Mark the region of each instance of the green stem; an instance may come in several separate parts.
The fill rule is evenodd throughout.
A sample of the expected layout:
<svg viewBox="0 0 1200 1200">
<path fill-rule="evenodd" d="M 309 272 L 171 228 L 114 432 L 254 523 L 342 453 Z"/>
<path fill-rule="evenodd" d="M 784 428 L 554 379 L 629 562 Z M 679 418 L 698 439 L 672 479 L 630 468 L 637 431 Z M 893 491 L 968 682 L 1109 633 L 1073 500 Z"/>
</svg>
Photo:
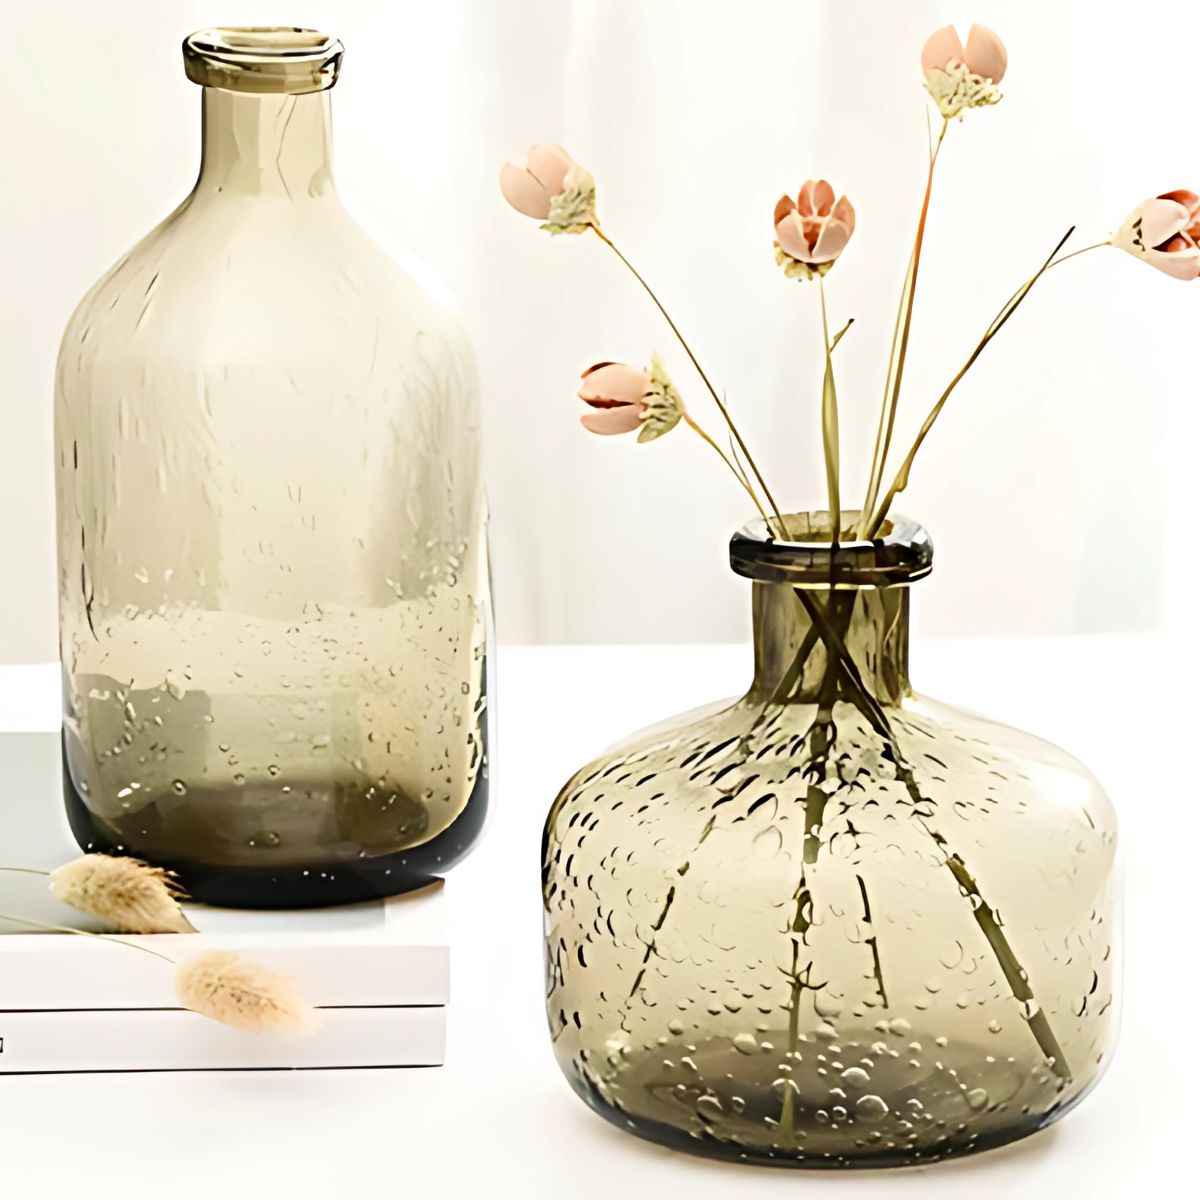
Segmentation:
<svg viewBox="0 0 1200 1200">
<path fill-rule="evenodd" d="M 1073 226 L 1060 240 L 1050 255 L 1032 276 L 1024 282 L 1002 307 L 964 363 L 941 394 L 923 423 L 912 445 L 883 500 L 869 517 L 864 515 L 864 523 L 860 528 L 861 537 L 870 539 L 877 534 L 896 496 L 906 488 L 915 458 L 950 396 L 993 338 L 997 335 L 1048 268 L 1054 264 L 1055 257 L 1073 231 Z"/>
<path fill-rule="evenodd" d="M 749 496 L 763 520 L 769 527 L 770 521 L 756 493 L 748 481 L 731 460 L 713 439 L 695 420 L 685 408 L 681 414 L 683 420 L 691 430 L 713 449 Z"/>
<path fill-rule="evenodd" d="M 885 1010 L 888 1006 L 887 992 L 885 987 L 878 944 L 878 939 L 873 920 L 869 898 L 865 882 L 861 875 L 856 875 L 863 907 L 863 923 L 870 933 L 865 940 L 871 950 L 874 975 L 882 1006 Z"/>
<path fill-rule="evenodd" d="M 724 402 L 700 364 L 686 340 L 661 301 L 646 280 L 610 238 L 595 224 L 590 227 L 602 242 L 607 245 L 630 272 L 656 306 L 686 354 L 715 403 L 739 448 L 749 464 L 778 523 L 778 531 L 781 536 L 787 537 L 786 526 L 783 515 Z"/>
<path fill-rule="evenodd" d="M 790 976 L 791 983 L 788 1008 L 788 1062 L 794 1072 L 799 1043 L 799 1009 L 801 996 L 808 980 L 801 978 L 799 964 L 800 935 L 793 931 L 792 944 L 792 960 Z M 779 1121 L 780 1126 L 789 1142 L 795 1139 L 794 1102 L 797 1087 L 789 1074 L 784 1080 L 784 1090 Z M 806 970 L 811 971 L 811 963 Z"/>
<path fill-rule="evenodd" d="M 1113 244 L 1108 240 L 1090 244 L 1054 260 L 1050 265 L 1051 268 L 1062 264 L 1078 256 L 1089 252 L 1093 250 L 1105 247 Z"/>
<path fill-rule="evenodd" d="M 862 507 L 857 534 L 863 537 L 864 523 L 875 505 L 885 468 L 892 437 L 905 365 L 918 275 L 937 159 L 949 126 L 948 118 L 944 120 L 936 143 L 930 151 L 926 186 L 911 255 L 898 309 L 874 449 L 867 491 Z"/>
<path fill-rule="evenodd" d="M 817 701 L 817 710 L 804 741 L 809 745 L 808 784 L 805 798 L 803 839 L 799 880 L 793 896 L 794 915 L 789 928 L 793 942 L 792 965 L 792 985 L 788 1005 L 788 1026 L 787 1059 L 793 1063 L 799 1050 L 799 1004 L 804 985 L 811 985 L 812 961 L 805 968 L 805 983 L 801 983 L 799 971 L 799 947 L 811 926 L 814 901 L 811 876 L 818 859 L 821 845 L 821 830 L 829 797 L 822 785 L 829 780 L 829 760 L 837 735 L 834 723 L 834 709 L 838 696 L 838 672 L 830 665 L 823 675 Z M 832 619 L 848 628 L 855 601 L 853 594 L 836 595 L 831 589 L 829 604 Z M 789 1138 L 795 1137 L 791 1087 L 785 1087 L 779 1122 Z M 815 604 L 810 597 L 804 596 L 806 606 Z"/>
<path fill-rule="evenodd" d="M 1048 1018 L 1037 1002 L 1028 976 L 1004 933 L 995 910 L 984 899 L 976 881 L 959 855 L 950 851 L 943 837 L 926 826 L 927 830 L 946 856 L 946 863 L 961 891 L 978 906 L 974 909 L 975 920 L 989 945 L 1014 998 L 1022 1004 L 1022 1014 L 1032 1034 L 1055 1073 L 1066 1084 L 1072 1077 L 1063 1051 L 1054 1034 Z"/>
<path fill-rule="evenodd" d="M 822 392 L 822 432 L 830 522 L 830 541 L 835 547 L 839 541 L 841 528 L 839 424 L 837 399 L 832 360 L 832 346 L 830 338 L 823 277 L 818 277 L 823 340 L 825 349 L 825 368 Z"/>
<path fill-rule="evenodd" d="M 921 806 L 928 804 L 881 706 L 868 690 L 844 642 L 820 608 L 799 588 L 796 593 L 820 632 L 831 667 L 842 675 L 847 685 L 848 697 L 887 746 L 897 775 L 914 806 L 914 817 L 944 856 L 944 864 L 969 902 L 973 918 L 990 949 L 1015 999 L 1021 1002 L 1029 1029 L 1051 1068 L 1065 1084 L 1072 1078 L 1067 1060 L 1044 1012 L 1037 1004 L 1029 973 L 1022 966 L 993 909 L 985 899 L 974 877 L 960 855 L 951 851 L 947 840 L 931 825 Z"/>
</svg>

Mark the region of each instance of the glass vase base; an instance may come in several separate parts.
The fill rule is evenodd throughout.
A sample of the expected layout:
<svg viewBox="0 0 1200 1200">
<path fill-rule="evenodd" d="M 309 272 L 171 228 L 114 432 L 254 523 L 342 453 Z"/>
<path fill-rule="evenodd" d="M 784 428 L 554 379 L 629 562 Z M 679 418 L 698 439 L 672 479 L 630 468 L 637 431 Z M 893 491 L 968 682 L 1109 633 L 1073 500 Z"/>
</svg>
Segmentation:
<svg viewBox="0 0 1200 1200">
<path fill-rule="evenodd" d="M 1086 1091 L 1060 1103 L 1061 1083 L 1048 1070 L 1020 1079 L 1015 1070 L 995 1060 L 987 1066 L 986 1046 L 941 1047 L 927 1057 L 908 1034 L 899 1039 L 873 1029 L 865 1038 L 831 1042 L 808 1039 L 795 1072 L 784 1073 L 769 1033 L 750 1052 L 723 1039 L 709 1044 L 618 1055 L 620 1064 L 597 1081 L 593 1072 L 573 1063 L 567 1074 L 574 1090 L 596 1113 L 626 1132 L 685 1153 L 743 1164 L 816 1170 L 881 1169 L 921 1165 L 997 1148 L 1039 1132 L 1074 1108 Z M 723 1092 L 696 1079 L 732 1081 Z"/>
<path fill-rule="evenodd" d="M 487 810 L 489 785 L 485 770 L 480 773 L 464 809 L 454 823 L 433 838 L 409 849 L 372 855 L 348 845 L 342 857 L 280 863 L 208 863 L 154 851 L 152 842 L 158 817 L 144 812 L 118 823 L 101 820 L 92 812 L 74 785 L 63 754 L 63 792 L 68 823 L 76 842 L 84 852 L 129 855 L 174 872 L 191 899 L 212 906 L 253 909 L 295 909 L 328 907 L 362 902 L 412 891 L 437 880 L 467 854 L 482 831 Z"/>
</svg>

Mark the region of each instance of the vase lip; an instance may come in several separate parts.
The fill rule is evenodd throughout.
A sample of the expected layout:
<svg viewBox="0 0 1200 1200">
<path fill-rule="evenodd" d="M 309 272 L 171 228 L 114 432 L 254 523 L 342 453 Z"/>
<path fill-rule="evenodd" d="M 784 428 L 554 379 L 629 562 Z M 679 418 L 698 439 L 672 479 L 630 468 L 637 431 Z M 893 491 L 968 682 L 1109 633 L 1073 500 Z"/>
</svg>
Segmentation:
<svg viewBox="0 0 1200 1200">
<path fill-rule="evenodd" d="M 186 77 L 202 86 L 237 92 L 298 95 L 322 91 L 332 87 L 337 80 L 343 54 L 343 46 L 336 38 L 312 29 L 278 26 L 223 26 L 196 31 L 183 40 L 183 53 Z"/>
<path fill-rule="evenodd" d="M 785 515 L 789 533 L 802 535 L 785 540 L 775 536 L 762 518 L 754 519 L 732 536 L 729 549 L 731 568 L 739 575 L 760 582 L 785 583 L 791 586 L 827 590 L 831 587 L 881 587 L 904 586 L 928 575 L 932 569 L 933 543 L 927 531 L 919 523 L 898 514 L 886 520 L 875 539 L 841 541 L 834 547 L 828 539 L 829 514 L 826 510 Z M 841 513 L 843 529 L 860 514 L 853 510 Z"/>
</svg>

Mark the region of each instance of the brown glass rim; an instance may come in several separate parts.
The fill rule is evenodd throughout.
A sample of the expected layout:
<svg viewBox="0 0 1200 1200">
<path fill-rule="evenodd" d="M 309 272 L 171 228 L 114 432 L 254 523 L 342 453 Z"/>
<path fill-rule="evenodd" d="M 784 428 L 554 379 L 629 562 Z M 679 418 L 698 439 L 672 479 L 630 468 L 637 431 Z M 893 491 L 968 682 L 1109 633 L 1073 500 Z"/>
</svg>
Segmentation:
<svg viewBox="0 0 1200 1200">
<path fill-rule="evenodd" d="M 232 91 L 262 94 L 303 94 L 325 90 L 333 86 L 337 79 L 344 49 L 337 39 L 319 31 L 297 27 L 227 26 L 200 30 L 188 36 L 183 43 L 185 71 L 189 79 L 203 86 Z"/>
<path fill-rule="evenodd" d="M 753 520 L 732 536 L 729 549 L 731 567 L 737 574 L 761 582 L 781 583 L 812 589 L 827 589 L 831 587 L 882 587 L 905 586 L 928 575 L 932 569 L 933 543 L 927 531 L 914 520 L 898 515 L 886 521 L 880 535 L 873 539 L 838 542 L 836 549 L 826 537 L 810 540 L 786 540 L 775 537 L 761 518 Z M 791 533 L 829 528 L 829 515 L 825 512 L 789 514 L 785 519 Z M 842 513 L 842 528 L 850 527 L 859 515 L 855 512 Z"/>
</svg>

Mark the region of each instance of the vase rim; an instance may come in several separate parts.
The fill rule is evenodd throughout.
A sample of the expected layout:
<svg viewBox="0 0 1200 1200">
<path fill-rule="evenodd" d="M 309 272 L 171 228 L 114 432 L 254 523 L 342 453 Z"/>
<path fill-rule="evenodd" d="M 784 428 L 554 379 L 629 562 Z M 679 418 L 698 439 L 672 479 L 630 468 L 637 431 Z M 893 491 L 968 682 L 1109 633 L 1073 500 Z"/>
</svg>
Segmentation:
<svg viewBox="0 0 1200 1200">
<path fill-rule="evenodd" d="M 785 540 L 774 535 L 761 517 L 750 521 L 732 536 L 729 549 L 731 568 L 739 575 L 760 582 L 785 583 L 794 587 L 826 590 L 832 587 L 883 587 L 904 586 L 928 575 L 932 569 L 933 542 L 922 525 L 900 514 L 888 519 L 875 539 L 838 542 L 836 547 L 828 540 L 829 512 L 821 510 L 784 515 L 790 532 L 813 535 Z M 843 511 L 842 526 L 858 517 L 858 511 Z"/>
<path fill-rule="evenodd" d="M 336 38 L 312 29 L 280 26 L 223 26 L 196 31 L 183 40 L 183 53 L 186 77 L 202 86 L 237 92 L 298 95 L 322 91 L 332 87 L 337 80 L 344 48 Z"/>
</svg>

